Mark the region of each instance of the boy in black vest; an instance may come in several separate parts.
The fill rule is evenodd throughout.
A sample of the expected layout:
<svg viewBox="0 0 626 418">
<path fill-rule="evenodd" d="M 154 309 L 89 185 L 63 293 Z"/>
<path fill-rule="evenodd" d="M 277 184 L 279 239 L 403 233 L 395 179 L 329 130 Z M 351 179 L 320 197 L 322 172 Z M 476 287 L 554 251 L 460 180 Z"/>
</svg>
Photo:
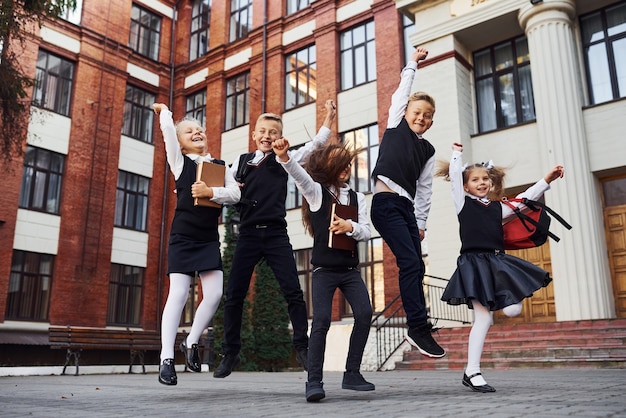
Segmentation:
<svg viewBox="0 0 626 418">
<path fill-rule="evenodd" d="M 256 264 L 264 257 L 278 281 L 282 292 L 288 304 L 288 311 L 293 329 L 293 345 L 296 351 L 297 360 L 307 370 L 308 342 L 308 323 L 306 306 L 300 285 L 292 247 L 287 232 L 285 201 L 286 200 L 288 175 L 277 161 L 272 148 L 274 141 L 282 137 L 283 126 L 281 116 L 270 113 L 259 115 L 252 136 L 258 148 L 248 161 L 241 157 L 234 162 L 231 171 L 236 178 L 238 173 L 243 173 L 243 178 L 238 179 L 241 191 L 240 231 L 233 258 L 232 268 L 229 277 L 224 306 L 224 337 L 222 345 L 224 357 L 214 373 L 214 377 L 223 378 L 229 375 L 240 362 L 242 312 L 244 302 Z M 301 163 L 309 152 L 317 146 L 324 146 L 330 135 L 330 127 L 335 116 L 335 106 L 332 100 L 328 100 L 325 105 L 327 115 L 323 125 L 314 139 L 302 147 L 293 151 L 292 157 Z M 239 170 L 239 164 L 246 164 L 245 170 Z"/>
<path fill-rule="evenodd" d="M 395 256 L 399 272 L 399 286 L 404 309 L 407 317 L 408 334 L 406 340 L 425 356 L 437 358 L 445 356 L 445 350 L 432 338 L 432 326 L 428 321 L 423 285 L 425 271 L 421 249 L 421 242 L 424 238 L 427 217 L 431 206 L 432 184 L 434 169 L 434 147 L 421 135 L 432 126 L 435 109 L 434 98 L 423 92 L 410 93 L 418 62 L 426 58 L 428 51 L 418 47 L 413 53 L 409 62 L 402 71 L 400 85 L 392 96 L 387 128 L 381 142 L 377 162 L 372 174 L 374 185 L 371 213 L 372 222 Z"/>
</svg>

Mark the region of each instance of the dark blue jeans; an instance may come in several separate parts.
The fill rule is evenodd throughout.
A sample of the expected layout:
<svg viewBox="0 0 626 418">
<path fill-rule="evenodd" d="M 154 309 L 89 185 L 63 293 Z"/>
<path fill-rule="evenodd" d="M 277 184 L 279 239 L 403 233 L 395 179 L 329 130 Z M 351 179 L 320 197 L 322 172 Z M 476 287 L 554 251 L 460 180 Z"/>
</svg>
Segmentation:
<svg viewBox="0 0 626 418">
<path fill-rule="evenodd" d="M 372 314 L 372 309 L 368 292 L 359 270 L 353 269 L 339 272 L 319 269 L 312 273 L 312 293 L 313 317 L 308 357 L 308 382 L 321 382 L 323 378 L 323 367 L 327 333 L 331 324 L 332 310 L 332 301 L 336 289 L 340 289 L 351 307 L 353 312 L 355 322 L 351 333 L 346 364 L 346 370 L 359 371 L 369 333 Z"/>
<path fill-rule="evenodd" d="M 226 291 L 226 299 L 224 305 L 224 340 L 222 346 L 224 354 L 238 354 L 241 348 L 241 329 L 244 300 L 247 294 L 254 269 L 257 263 L 264 258 L 276 277 L 288 305 L 288 311 L 293 329 L 293 344 L 296 349 L 308 348 L 308 323 L 306 307 L 299 281 L 293 251 L 285 227 L 277 227 L 257 228 L 253 226 L 241 229 L 233 257 L 233 261 Z"/>
<path fill-rule="evenodd" d="M 396 262 L 399 270 L 399 285 L 402 302 L 407 318 L 408 327 L 413 328 L 426 323 L 428 317 L 425 302 L 423 287 L 423 280 L 425 272 L 425 268 L 422 258 L 421 245 L 417 223 L 415 218 L 413 202 L 394 193 L 383 192 L 373 195 L 371 210 L 371 217 L 373 225 L 388 245 L 396 258 Z"/>
</svg>

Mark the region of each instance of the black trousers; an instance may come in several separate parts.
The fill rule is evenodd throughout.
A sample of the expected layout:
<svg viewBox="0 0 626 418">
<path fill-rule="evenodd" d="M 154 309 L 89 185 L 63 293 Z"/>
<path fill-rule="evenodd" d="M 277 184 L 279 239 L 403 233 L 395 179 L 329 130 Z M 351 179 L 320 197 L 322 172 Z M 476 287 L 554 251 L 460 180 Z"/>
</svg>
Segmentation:
<svg viewBox="0 0 626 418">
<path fill-rule="evenodd" d="M 264 258 L 273 272 L 280 286 L 281 291 L 287 302 L 289 314 L 293 329 L 293 344 L 296 349 L 308 348 L 308 323 L 306 306 L 299 280 L 292 248 L 285 227 L 271 227 L 257 228 L 253 226 L 241 229 L 233 257 L 233 261 L 226 291 L 226 299 L 224 305 L 224 340 L 222 346 L 224 354 L 236 354 L 240 352 L 241 346 L 241 329 L 244 300 L 247 294 L 254 269 L 257 263 Z"/>
<path fill-rule="evenodd" d="M 336 289 L 340 289 L 351 307 L 354 315 L 354 326 L 351 333 L 346 364 L 346 371 L 359 371 L 366 343 L 369 335 L 371 318 L 373 313 L 367 289 L 358 269 L 353 269 L 339 272 L 317 268 L 312 275 L 312 293 L 313 315 L 311 334 L 309 342 L 308 365 L 308 382 L 321 382 L 323 378 L 323 367 L 327 333 L 330 327 L 332 312 L 332 301 Z"/>
</svg>

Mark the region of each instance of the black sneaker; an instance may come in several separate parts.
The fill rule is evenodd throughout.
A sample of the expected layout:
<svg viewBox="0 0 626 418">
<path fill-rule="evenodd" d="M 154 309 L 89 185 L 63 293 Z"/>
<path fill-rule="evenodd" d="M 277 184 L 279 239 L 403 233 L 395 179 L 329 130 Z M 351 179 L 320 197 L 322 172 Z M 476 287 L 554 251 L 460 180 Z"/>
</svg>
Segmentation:
<svg viewBox="0 0 626 418">
<path fill-rule="evenodd" d="M 187 368 L 194 372 L 201 372 L 201 364 L 199 356 L 198 344 L 192 344 L 191 348 L 187 348 L 185 339 L 180 344 L 180 349 L 183 353 L 185 355 L 186 363 Z"/>
<path fill-rule="evenodd" d="M 445 350 L 432 338 L 432 325 L 427 323 L 423 325 L 409 329 L 406 339 L 411 345 L 417 348 L 422 355 L 433 358 L 440 358 L 445 356 L 446 354 Z"/>
<path fill-rule="evenodd" d="M 323 388 L 323 382 L 306 382 L 306 398 L 308 402 L 317 402 L 325 397 L 325 392 Z"/>
<path fill-rule="evenodd" d="M 299 364 L 303 367 L 305 371 L 308 371 L 308 351 L 307 347 L 302 349 L 297 349 L 296 352 L 296 358 Z"/>
<path fill-rule="evenodd" d="M 342 389 L 346 389 L 358 391 L 371 391 L 375 390 L 375 385 L 371 383 L 366 381 L 362 375 L 357 371 L 346 371 L 343 376 Z"/>
<path fill-rule="evenodd" d="M 239 366 L 241 360 L 239 354 L 225 354 L 222 359 L 219 365 L 215 371 L 212 377 L 219 378 L 224 378 L 230 375 L 233 369 Z"/>
<path fill-rule="evenodd" d="M 165 359 L 160 366 L 159 375 L 158 379 L 160 383 L 167 385 L 177 385 L 177 377 L 175 369 L 174 359 Z"/>
</svg>

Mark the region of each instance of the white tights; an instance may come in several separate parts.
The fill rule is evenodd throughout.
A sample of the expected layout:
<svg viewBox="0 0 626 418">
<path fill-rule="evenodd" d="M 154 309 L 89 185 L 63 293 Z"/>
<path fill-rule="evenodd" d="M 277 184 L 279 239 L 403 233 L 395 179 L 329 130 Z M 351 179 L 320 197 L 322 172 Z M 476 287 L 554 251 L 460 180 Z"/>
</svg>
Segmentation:
<svg viewBox="0 0 626 418">
<path fill-rule="evenodd" d="M 161 333 L 161 342 L 162 346 L 160 356 L 161 362 L 166 359 L 174 357 L 174 345 L 182 312 L 188 297 L 192 276 L 179 273 L 171 273 L 169 278 L 170 282 L 168 297 L 162 314 Z M 199 275 L 202 287 L 202 300 L 197 307 L 192 326 L 186 341 L 187 347 L 198 343 L 200 337 L 209 324 L 219 305 L 223 290 L 223 272 L 219 270 L 201 271 Z"/>
</svg>

